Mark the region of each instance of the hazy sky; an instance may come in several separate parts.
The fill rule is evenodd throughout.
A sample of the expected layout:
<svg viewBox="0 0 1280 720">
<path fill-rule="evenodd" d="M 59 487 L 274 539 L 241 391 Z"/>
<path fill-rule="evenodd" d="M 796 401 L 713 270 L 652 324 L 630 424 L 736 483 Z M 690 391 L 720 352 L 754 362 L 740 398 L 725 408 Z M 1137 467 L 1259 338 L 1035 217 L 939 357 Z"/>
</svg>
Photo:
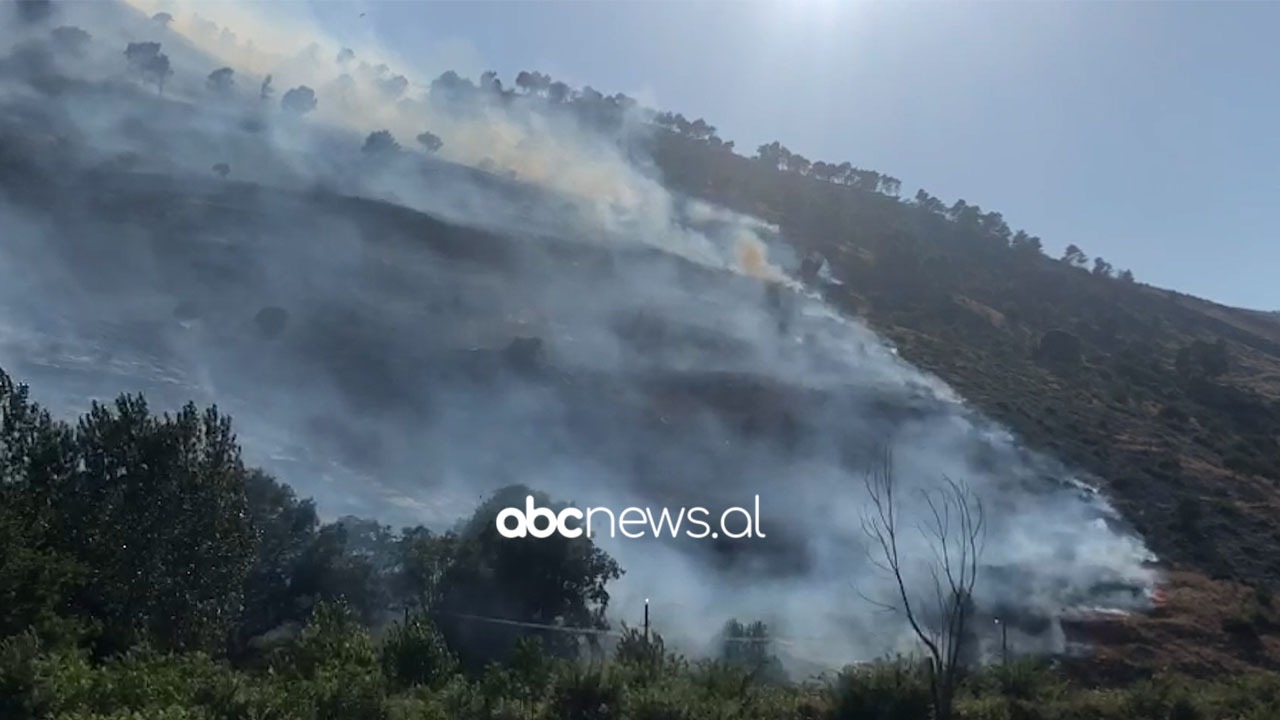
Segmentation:
<svg viewBox="0 0 1280 720">
<path fill-rule="evenodd" d="M 706 119 L 743 152 L 774 139 L 814 160 L 847 161 L 901 178 L 905 197 L 922 187 L 949 203 L 959 198 L 1002 213 L 1012 227 L 1040 235 L 1053 255 L 1072 242 L 1149 282 L 1232 304 L 1280 310 L 1280 220 L 1274 212 L 1280 172 L 1280 3 L 1175 2 L 1107 3 L 861 3 L 833 0 L 750 2 L 474 2 L 457 4 L 382 0 L 358 4 L 313 2 L 313 13 L 339 42 L 371 32 L 392 51 L 433 71 L 449 61 L 466 75 L 493 68 L 509 83 L 520 69 L 539 69 L 573 85 L 631 94 L 663 108 Z"/>
</svg>

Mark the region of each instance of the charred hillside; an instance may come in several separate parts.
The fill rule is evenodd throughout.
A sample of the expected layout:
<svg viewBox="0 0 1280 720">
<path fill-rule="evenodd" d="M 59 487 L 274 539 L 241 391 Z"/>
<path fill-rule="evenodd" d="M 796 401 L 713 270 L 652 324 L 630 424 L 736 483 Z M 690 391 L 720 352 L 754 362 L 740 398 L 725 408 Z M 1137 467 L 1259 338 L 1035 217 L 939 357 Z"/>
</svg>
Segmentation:
<svg viewBox="0 0 1280 720">
<path fill-rule="evenodd" d="M 1247 311 L 1226 308 L 1055 260 L 967 221 L 963 214 L 766 166 L 765 160 L 742 158 L 666 132 L 655 143 L 656 156 L 673 184 L 736 208 L 761 212 L 780 223 L 799 247 L 824 253 L 844 287 L 831 288 L 828 299 L 862 316 L 899 343 L 902 354 L 939 374 L 971 400 L 1039 445 L 1092 469 L 1114 489 L 1127 511 L 1166 557 L 1187 562 L 1207 573 L 1267 583 L 1280 577 L 1280 557 L 1266 549 L 1280 541 L 1272 522 L 1280 502 L 1275 483 L 1280 477 L 1280 394 L 1274 380 L 1280 369 L 1280 333 Z"/>
<path fill-rule="evenodd" d="M 938 374 L 970 401 L 1039 447 L 1094 472 L 1162 558 L 1203 578 L 1225 579 L 1221 592 L 1232 598 L 1235 582 L 1254 587 L 1266 597 L 1280 576 L 1280 486 L 1280 332 L 1268 314 L 1228 307 L 1135 282 L 1130 274 L 1115 275 L 1108 266 L 1086 269 L 1082 252 L 1059 260 L 1044 256 L 1035 237 L 1010 234 L 995 214 L 994 222 L 961 201 L 948 208 L 923 191 L 912 201 L 901 200 L 867 184 L 832 182 L 801 165 L 789 170 L 764 149 L 751 159 L 677 132 L 661 132 L 652 143 L 656 157 L 671 184 L 736 209 L 754 212 L 779 223 L 799 248 L 821 252 L 844 285 L 827 289 L 827 300 L 863 318 L 897 343 L 903 357 Z M 1200 595 L 1214 584 L 1184 579 Z M 1266 623 L 1246 632 L 1270 633 Z M 1181 608 L 1194 614 L 1195 602 Z"/>
<path fill-rule="evenodd" d="M 447 518 L 465 493 L 489 490 L 527 477 L 574 499 L 722 508 L 758 493 L 768 498 L 771 520 L 767 541 L 671 544 L 619 559 L 651 584 L 681 561 L 705 570 L 717 589 L 772 583 L 771 590 L 739 595 L 751 612 L 763 612 L 773 594 L 831 594 L 814 628 L 833 622 L 874 639 L 861 612 L 844 610 L 842 564 L 856 560 L 855 483 L 882 441 L 927 448 L 918 477 L 950 470 L 976 474 L 1001 517 L 991 532 L 1017 538 L 1051 505 L 1061 511 L 1035 543 L 1008 543 L 985 562 L 997 578 L 983 590 L 979 611 L 1027 618 L 1016 642 L 1030 651 L 1062 651 L 1056 620 L 1065 609 L 1100 604 L 1142 608 L 1150 580 L 1140 544 L 1106 506 L 1076 483 L 1069 468 L 1025 450 L 896 359 L 876 338 L 833 313 L 816 298 L 645 245 L 575 231 L 573 222 L 550 235 L 463 225 L 393 203 L 342 195 L 320 186 L 298 191 L 187 172 L 128 171 L 70 153 L 64 158 L 29 153 L 26 163 L 45 168 L 43 184 L 6 185 L 20 209 L 5 259 L 22 283 L 6 291 L 10 322 L 2 350 L 52 407 L 65 414 L 118 388 L 141 393 L 160 408 L 204 398 L 235 414 L 254 457 L 332 507 L 385 519 L 398 503 L 416 502 Z M 568 201 L 500 177 L 410 161 L 402 170 L 435 186 L 467 190 L 481 206 L 555 208 Z M 1111 550 L 1100 557 L 1076 549 L 1082 532 Z M 777 621 L 810 638 L 810 622 L 784 614 Z M 13 149 L 31 151 L 31 134 L 14 133 Z M 1118 583 L 1129 591 L 1117 600 L 1096 588 Z M 709 233 L 737 229 L 723 220 L 703 223 Z M 1042 552 L 1053 559 L 1041 572 L 1028 563 Z"/>
</svg>

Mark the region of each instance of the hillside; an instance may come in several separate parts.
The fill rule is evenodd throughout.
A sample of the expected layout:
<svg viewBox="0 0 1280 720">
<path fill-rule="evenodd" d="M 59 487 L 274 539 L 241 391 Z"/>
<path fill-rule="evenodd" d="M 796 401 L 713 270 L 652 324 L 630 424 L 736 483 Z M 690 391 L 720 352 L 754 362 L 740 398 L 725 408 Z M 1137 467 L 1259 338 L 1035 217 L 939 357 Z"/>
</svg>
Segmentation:
<svg viewBox="0 0 1280 720">
<path fill-rule="evenodd" d="M 1 613 L 0 694 L 39 698 L 49 679 L 22 674 L 37 661 L 69 673 L 87 652 L 99 683 L 115 682 L 103 658 L 152 643 L 163 652 L 206 652 L 236 673 L 215 682 L 272 682 L 255 673 L 276 661 L 327 718 L 307 642 L 348 644 L 379 717 L 427 682 L 451 683 L 450 703 L 524 702 L 507 716 L 568 715 L 575 665 L 483 690 L 485 662 L 523 662 L 513 630 L 475 630 L 461 616 L 531 625 L 553 655 L 576 658 L 575 631 L 637 642 L 617 625 L 655 597 L 670 646 L 741 665 L 731 618 L 763 619 L 749 661 L 814 669 L 885 655 L 911 632 L 855 606 L 857 595 L 894 589 L 860 554 L 861 478 L 887 443 L 916 482 L 962 474 L 992 511 L 982 582 L 971 594 L 974 644 L 987 660 L 1000 656 L 996 619 L 1014 627 L 1014 653 L 1059 656 L 1079 684 L 1131 684 L 1161 668 L 1199 677 L 1280 669 L 1280 614 L 1271 589 L 1280 579 L 1280 325 L 1274 317 L 1147 286 L 1074 248 L 1062 261 L 1043 256 L 1039 239 L 962 200 L 949 207 L 922 191 L 904 202 L 899 179 L 844 163 L 810 162 L 774 142 L 743 158 L 707 124 L 524 72 L 508 90 L 490 73 L 477 84 L 445 72 L 421 101 L 393 93 L 376 112 L 297 110 L 251 77 L 233 94 L 213 81 L 219 63 L 153 20 L 124 12 L 79 56 L 43 27 L 0 61 L 0 202 L 0 362 L 61 420 L 45 418 L 1 375 L 0 539 L 20 550 L 0 565 L 16 592 Z M 553 501 L 729 505 L 754 492 L 769 498 L 769 542 L 647 545 L 569 543 L 547 550 L 494 542 L 494 497 L 513 497 L 526 481 Z M 756 684 L 761 667 L 727 678 L 754 691 L 758 716 L 858 717 L 807 686 Z M 412 677 L 381 633 L 391 615 L 440 669 L 432 678 Z M 966 678 L 966 718 L 1016 695 L 1000 672 Z M 217 414 L 152 415 L 140 400 L 87 408 L 120 392 L 142 392 L 156 409 L 206 402 L 236 415 L 237 440 Z M 637 703 L 661 705 L 623 642 L 619 654 Z M 664 683 L 714 683 L 719 665 L 695 671 L 674 662 Z M 1167 602 L 1151 607 L 1148 547 L 1159 557 Z M 1061 702 L 1106 703 L 1115 716 L 1169 716 L 1085 694 Z M 687 690 L 709 718 L 725 698 Z M 404 147 L 366 117 L 420 137 Z M 329 601 L 351 605 L 357 623 L 327 615 Z M 349 83 L 393 81 L 385 66 Z M 897 693 L 921 690 L 891 666 Z M 369 519 L 321 522 L 314 509 Z M 278 639 L 288 648 L 284 661 L 260 650 Z M 319 59 L 307 72 L 341 87 Z"/>
<path fill-rule="evenodd" d="M 1202 593 L 1205 579 L 1240 582 L 1267 593 L 1280 576 L 1280 486 L 1280 387 L 1280 331 L 1271 316 L 1099 274 L 1015 245 L 1000 236 L 914 203 L 777 169 L 669 132 L 656 141 L 655 154 L 671 183 L 730 207 L 760 213 L 779 223 L 797 247 L 822 253 L 845 286 L 830 289 L 827 297 L 895 341 L 903 357 L 939 375 L 976 406 L 1005 423 L 1028 442 L 1093 472 L 1166 564 L 1192 574 L 1173 573 L 1172 593 Z M 1075 339 L 1067 357 L 1046 357 L 1039 352 L 1047 334 L 1063 331 Z M 1182 609 L 1193 614 L 1215 603 L 1188 603 Z M 1225 355 L 1225 364 L 1199 357 Z"/>
</svg>

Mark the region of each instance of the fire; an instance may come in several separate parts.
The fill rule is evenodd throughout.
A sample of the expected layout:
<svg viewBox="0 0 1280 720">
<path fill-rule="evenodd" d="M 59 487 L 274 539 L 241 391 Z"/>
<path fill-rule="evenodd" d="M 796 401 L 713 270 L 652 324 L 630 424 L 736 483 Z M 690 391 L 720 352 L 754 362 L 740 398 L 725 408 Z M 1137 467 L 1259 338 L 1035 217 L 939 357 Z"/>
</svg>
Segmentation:
<svg viewBox="0 0 1280 720">
<path fill-rule="evenodd" d="M 767 258 L 767 251 L 763 243 L 749 233 L 744 233 L 738 237 L 735 249 L 740 270 L 748 275 L 762 280 L 781 281 L 785 279 L 785 274 L 778 268 L 770 263 Z"/>
</svg>

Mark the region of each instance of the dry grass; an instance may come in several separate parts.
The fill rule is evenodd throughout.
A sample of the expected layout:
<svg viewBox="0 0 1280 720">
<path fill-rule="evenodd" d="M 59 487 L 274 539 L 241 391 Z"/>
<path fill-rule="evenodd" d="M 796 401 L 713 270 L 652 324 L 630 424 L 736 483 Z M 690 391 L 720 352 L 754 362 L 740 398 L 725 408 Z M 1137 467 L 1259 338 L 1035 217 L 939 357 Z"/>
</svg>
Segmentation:
<svg viewBox="0 0 1280 720">
<path fill-rule="evenodd" d="M 1005 316 L 1001 313 L 990 307 L 984 304 L 963 296 L 956 296 L 954 299 L 958 304 L 977 315 L 988 322 L 994 327 L 1004 329 L 1006 326 Z"/>
<path fill-rule="evenodd" d="M 1109 681 L 1119 677 L 1130 678 L 1171 671 L 1206 678 L 1219 677 L 1226 673 L 1241 673 L 1255 667 L 1274 668 L 1280 665 L 1280 639 L 1266 624 L 1276 611 L 1259 605 L 1256 590 L 1240 583 L 1212 579 L 1191 570 L 1176 570 L 1169 573 L 1164 588 L 1167 599 L 1166 605 L 1145 615 L 1096 619 L 1073 626 L 1070 630 L 1073 638 L 1093 645 L 1097 651 L 1088 661 L 1072 663 L 1070 668 L 1074 674 L 1088 680 Z M 1257 621 L 1256 614 L 1262 619 L 1261 625 L 1247 632 L 1244 639 L 1228 630 L 1236 625 L 1245 624 L 1252 628 Z M 1248 637 L 1256 631 L 1257 644 L 1253 648 Z"/>
</svg>

